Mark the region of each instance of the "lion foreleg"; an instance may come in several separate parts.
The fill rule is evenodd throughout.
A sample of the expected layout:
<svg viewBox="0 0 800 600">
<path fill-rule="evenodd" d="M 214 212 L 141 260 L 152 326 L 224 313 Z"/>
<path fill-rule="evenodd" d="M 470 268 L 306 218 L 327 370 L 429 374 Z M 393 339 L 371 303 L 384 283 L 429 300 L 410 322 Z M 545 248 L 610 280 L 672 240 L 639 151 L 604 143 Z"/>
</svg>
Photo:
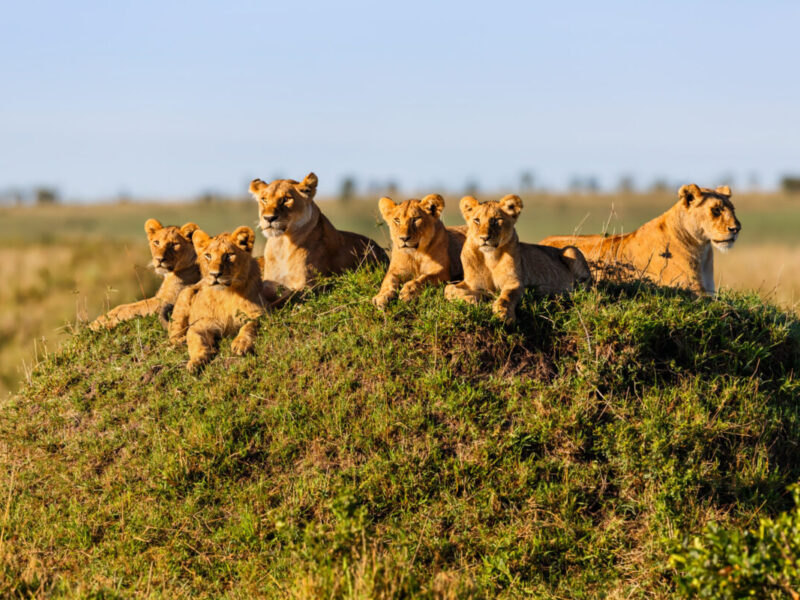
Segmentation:
<svg viewBox="0 0 800 600">
<path fill-rule="evenodd" d="M 154 297 L 132 303 L 120 305 L 111 310 L 107 313 L 95 319 L 90 325 L 91 329 L 97 331 L 103 328 L 109 329 L 124 321 L 141 316 L 147 316 L 158 311 L 162 303 L 159 299 Z"/>
</svg>

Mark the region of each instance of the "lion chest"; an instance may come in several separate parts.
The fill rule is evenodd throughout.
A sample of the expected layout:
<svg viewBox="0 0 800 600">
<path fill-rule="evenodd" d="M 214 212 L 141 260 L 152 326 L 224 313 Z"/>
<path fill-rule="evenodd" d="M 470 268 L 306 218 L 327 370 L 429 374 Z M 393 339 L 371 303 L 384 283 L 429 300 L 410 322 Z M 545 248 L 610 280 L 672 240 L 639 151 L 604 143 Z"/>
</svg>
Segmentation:
<svg viewBox="0 0 800 600">
<path fill-rule="evenodd" d="M 269 240 L 265 248 L 263 280 L 274 282 L 289 289 L 299 290 L 305 287 L 308 276 L 308 252 L 303 248 L 294 245 L 282 237 Z"/>
<path fill-rule="evenodd" d="M 245 315 L 242 310 L 242 299 L 238 294 L 231 292 L 228 288 L 220 286 L 213 286 L 202 290 L 193 298 L 190 314 L 190 323 L 195 323 L 207 329 L 217 330 L 223 335 L 232 335 L 244 322 Z"/>
</svg>

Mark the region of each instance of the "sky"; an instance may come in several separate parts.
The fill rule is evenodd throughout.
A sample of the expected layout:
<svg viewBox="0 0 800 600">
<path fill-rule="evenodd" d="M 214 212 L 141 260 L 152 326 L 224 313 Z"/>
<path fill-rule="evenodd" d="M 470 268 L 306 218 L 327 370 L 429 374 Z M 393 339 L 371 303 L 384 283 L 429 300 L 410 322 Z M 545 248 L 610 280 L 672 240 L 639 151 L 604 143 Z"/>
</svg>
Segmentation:
<svg viewBox="0 0 800 600">
<path fill-rule="evenodd" d="M 474 181 L 484 190 L 514 190 L 523 171 L 533 172 L 537 185 L 563 189 L 574 176 L 593 176 L 607 189 L 629 174 L 642 186 L 657 178 L 713 186 L 732 176 L 734 185 L 748 185 L 755 176 L 762 186 L 774 186 L 782 174 L 800 172 L 800 3 L 787 1 L 651 2 L 503 2 L 256 2 L 156 1 L 74 2 L 28 0 L 3 3 L 0 29 L 0 189 L 55 186 L 65 198 L 87 201 L 125 195 L 144 197 L 186 197 L 205 192 L 244 194 L 250 178 L 302 177 L 311 170 L 319 176 L 321 193 L 336 193 L 344 177 L 353 176 L 359 184 L 392 180 L 413 191 L 457 190 Z"/>
</svg>

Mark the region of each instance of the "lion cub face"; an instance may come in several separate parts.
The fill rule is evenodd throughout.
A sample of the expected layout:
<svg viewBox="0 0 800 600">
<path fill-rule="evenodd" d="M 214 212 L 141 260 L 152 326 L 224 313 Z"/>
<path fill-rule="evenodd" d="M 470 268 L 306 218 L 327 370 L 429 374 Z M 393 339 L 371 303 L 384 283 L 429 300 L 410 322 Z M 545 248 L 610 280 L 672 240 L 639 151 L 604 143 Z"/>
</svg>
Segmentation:
<svg viewBox="0 0 800 600">
<path fill-rule="evenodd" d="M 460 209 L 468 227 L 467 238 L 483 252 L 491 252 L 512 240 L 514 233 L 515 224 L 522 209 L 522 201 L 517 195 L 505 195 L 500 201 L 488 201 L 481 204 L 474 197 L 466 196 L 460 202 Z"/>
<path fill-rule="evenodd" d="M 317 176 L 313 173 L 309 173 L 302 182 L 286 179 L 280 179 L 267 183 L 259 179 L 252 180 L 248 190 L 258 202 L 259 208 L 259 226 L 266 238 L 278 237 L 289 231 L 298 229 L 310 221 L 312 214 L 312 202 L 315 195 L 318 181 Z"/>
<path fill-rule="evenodd" d="M 715 189 L 701 188 L 694 184 L 681 186 L 679 193 L 688 218 L 687 226 L 700 241 L 710 241 L 713 246 L 719 250 L 725 252 L 733 247 L 741 229 L 741 225 L 735 214 L 735 209 L 730 200 L 731 192 L 729 186 L 721 186 Z"/>
<path fill-rule="evenodd" d="M 193 236 L 193 242 L 203 278 L 203 283 L 209 286 L 228 287 L 246 283 L 250 272 L 250 261 L 255 235 L 251 228 L 243 226 L 236 229 L 232 234 L 224 233 L 211 237 L 202 230 L 197 230 Z"/>
<path fill-rule="evenodd" d="M 153 267 L 156 273 L 163 276 L 171 272 L 181 271 L 194 265 L 196 260 L 196 254 L 192 242 L 193 235 L 199 228 L 194 222 L 187 223 L 179 228 L 175 226 L 163 226 L 157 219 L 148 219 L 145 223 L 144 228 L 148 239 L 152 260 Z"/>
<path fill-rule="evenodd" d="M 397 204 L 388 197 L 381 198 L 379 202 L 379 211 L 389 227 L 393 248 L 408 251 L 412 251 L 421 245 L 426 246 L 432 239 L 435 234 L 435 228 L 444 207 L 444 199 L 439 194 L 431 194 L 426 196 L 421 200 L 413 199 Z"/>
</svg>

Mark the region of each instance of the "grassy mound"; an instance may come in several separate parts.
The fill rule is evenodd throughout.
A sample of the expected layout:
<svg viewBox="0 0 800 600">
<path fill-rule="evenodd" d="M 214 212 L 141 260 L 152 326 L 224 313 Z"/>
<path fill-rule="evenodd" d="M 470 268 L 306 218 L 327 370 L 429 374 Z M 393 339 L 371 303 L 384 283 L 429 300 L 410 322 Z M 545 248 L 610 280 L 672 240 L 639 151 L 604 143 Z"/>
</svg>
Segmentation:
<svg viewBox="0 0 800 600">
<path fill-rule="evenodd" d="M 378 272 L 363 271 L 333 280 L 329 292 L 265 316 L 255 356 L 234 358 L 227 347 L 197 379 L 185 371 L 186 353 L 170 348 L 155 318 L 127 323 L 108 333 L 81 332 L 63 351 L 38 368 L 32 384 L 0 409 L 0 433 L 5 461 L 0 552 L 1 595 L 220 597 L 603 597 L 667 597 L 677 589 L 667 553 L 676 540 L 701 530 L 709 519 L 735 528 L 792 506 L 786 487 L 800 478 L 800 324 L 752 296 L 727 296 L 712 301 L 647 286 L 600 287 L 555 300 L 523 299 L 518 327 L 507 329 L 491 317 L 490 308 L 445 303 L 440 290 L 428 290 L 421 300 L 380 313 L 368 302 L 381 282 Z"/>
</svg>

